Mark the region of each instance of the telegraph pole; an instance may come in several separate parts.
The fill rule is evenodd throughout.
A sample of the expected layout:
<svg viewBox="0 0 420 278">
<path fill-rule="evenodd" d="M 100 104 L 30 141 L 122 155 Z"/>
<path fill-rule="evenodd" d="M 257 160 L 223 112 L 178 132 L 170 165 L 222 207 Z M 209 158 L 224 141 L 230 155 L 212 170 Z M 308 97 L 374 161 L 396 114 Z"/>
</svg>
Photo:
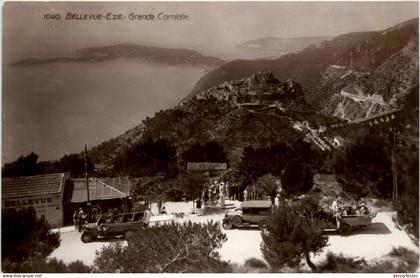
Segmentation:
<svg viewBox="0 0 420 278">
<path fill-rule="evenodd" d="M 392 137 L 392 146 L 391 155 L 392 165 L 393 185 L 393 199 L 395 202 L 398 198 L 398 175 L 397 170 L 396 151 L 396 143 L 397 137 L 396 130 L 393 130 Z"/>
<path fill-rule="evenodd" d="M 90 216 L 90 204 L 89 187 L 89 181 L 88 172 L 87 155 L 87 146 L 85 143 L 85 158 L 84 156 L 85 162 L 85 173 L 86 181 L 87 199 L 87 218 L 89 222 Z"/>
</svg>

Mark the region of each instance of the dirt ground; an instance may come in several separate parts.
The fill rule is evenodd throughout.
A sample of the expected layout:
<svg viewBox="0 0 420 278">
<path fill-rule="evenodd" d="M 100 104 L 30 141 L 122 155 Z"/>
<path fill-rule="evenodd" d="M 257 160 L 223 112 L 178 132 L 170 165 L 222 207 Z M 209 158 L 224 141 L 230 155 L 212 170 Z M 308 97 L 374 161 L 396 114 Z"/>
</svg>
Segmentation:
<svg viewBox="0 0 420 278">
<path fill-rule="evenodd" d="M 379 259 L 391 251 L 393 247 L 405 247 L 411 250 L 418 252 L 418 248 L 411 240 L 407 233 L 398 229 L 392 220 L 393 212 L 379 212 L 372 222 L 371 227 L 355 231 L 352 235 L 345 237 L 335 234 L 329 234 L 329 245 L 325 248 L 321 254 L 313 258 L 314 262 L 318 262 L 324 258 L 328 251 L 338 254 L 340 253 L 351 256 L 373 260 Z M 219 251 L 221 255 L 222 259 L 230 261 L 232 263 L 243 264 L 247 259 L 252 258 L 263 259 L 260 247 L 262 241 L 260 231 L 255 228 L 244 228 L 240 229 L 225 230 L 228 239 Z M 79 233 L 72 227 L 60 228 L 61 240 L 61 245 L 50 256 L 62 260 L 67 263 L 77 260 L 81 260 L 85 263 L 90 265 L 94 263 L 95 251 L 99 251 L 104 246 L 110 244 L 109 241 L 99 242 L 94 242 L 85 244 L 81 242 Z M 192 202 L 179 202 L 175 203 L 165 203 L 168 215 L 162 218 L 167 219 L 172 217 L 178 221 L 206 222 L 211 220 L 216 221 L 221 221 L 223 217 L 223 212 L 207 215 L 199 216 L 195 214 L 191 214 L 192 208 Z M 175 218 L 173 213 L 185 213 L 184 218 Z M 230 207 L 239 206 L 239 202 L 228 201 Z M 156 215 L 158 211 L 154 205 L 152 212 Z M 157 215 L 155 219 L 161 217 Z"/>
</svg>

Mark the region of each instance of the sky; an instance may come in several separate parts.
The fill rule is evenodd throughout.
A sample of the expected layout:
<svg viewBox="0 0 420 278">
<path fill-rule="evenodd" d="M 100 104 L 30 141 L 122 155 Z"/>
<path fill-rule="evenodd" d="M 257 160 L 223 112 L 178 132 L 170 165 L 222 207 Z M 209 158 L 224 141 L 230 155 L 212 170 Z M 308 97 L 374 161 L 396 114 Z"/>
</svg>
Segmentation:
<svg viewBox="0 0 420 278">
<path fill-rule="evenodd" d="M 173 72 L 171 68 L 143 69 L 141 65 L 126 63 L 119 68 L 105 64 L 95 65 L 52 64 L 44 67 L 25 68 L 9 67 L 9 63 L 32 57 L 43 58 L 75 55 L 76 50 L 87 47 L 105 46 L 122 43 L 130 43 L 167 48 L 184 48 L 225 59 L 235 53 L 235 46 L 249 40 L 265 37 L 283 37 L 332 36 L 353 32 L 382 30 L 418 16 L 418 2 L 322 2 L 7 2 L 3 4 L 2 79 L 2 157 L 10 160 L 33 149 L 44 159 L 56 158 L 67 153 L 75 152 L 90 138 L 89 144 L 93 145 L 118 135 L 129 128 L 127 118 L 131 119 L 130 128 L 145 117 L 178 101 L 187 94 L 202 74 L 201 69 L 177 70 Z M 188 16 L 188 20 L 131 20 L 124 18 L 117 20 L 93 20 L 65 19 L 68 13 L 78 16 L 112 13 L 126 18 L 131 12 L 138 15 L 181 14 Z M 108 105 L 122 117 L 106 118 L 103 113 Z M 95 129 L 80 124 L 78 117 L 89 117 Z M 163 94 L 168 92 L 174 94 L 165 98 L 163 105 L 157 98 L 163 96 L 156 93 L 149 96 L 145 92 L 159 92 Z M 71 144 L 68 135 L 81 140 Z M 142 98 L 152 98 L 157 102 L 153 105 Z M 55 147 L 55 156 L 47 156 L 48 152 L 52 153 L 51 145 Z M 59 142 L 52 142 L 55 137 L 64 139 Z M 46 19 L 59 14 L 60 19 Z M 127 99 L 113 99 L 117 95 Z M 50 129 L 58 134 L 51 134 Z M 96 118 L 91 115 L 94 110 Z"/>
<path fill-rule="evenodd" d="M 77 49 L 92 46 L 109 45 L 126 42 L 161 47 L 194 49 L 208 55 L 214 55 L 228 51 L 238 44 L 247 40 L 270 36 L 280 37 L 331 36 L 357 31 L 370 31 L 383 29 L 418 16 L 418 2 L 378 2 L 200 2 L 92 2 L 88 3 L 76 2 L 5 2 L 3 9 L 3 61 L 10 62 L 29 57 L 37 57 L 41 58 L 72 54 Z M 68 12 L 77 14 L 120 13 L 126 16 L 132 12 L 138 14 L 187 14 L 190 20 L 168 21 L 157 20 L 151 21 L 109 20 L 65 20 Z M 61 20 L 44 20 L 45 14 L 60 14 Z"/>
</svg>

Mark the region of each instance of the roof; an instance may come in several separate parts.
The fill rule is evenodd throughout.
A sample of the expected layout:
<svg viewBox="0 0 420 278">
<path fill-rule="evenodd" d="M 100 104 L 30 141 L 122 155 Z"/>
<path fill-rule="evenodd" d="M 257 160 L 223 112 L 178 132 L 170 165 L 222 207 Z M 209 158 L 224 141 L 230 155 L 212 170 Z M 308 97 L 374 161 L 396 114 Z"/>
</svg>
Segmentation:
<svg viewBox="0 0 420 278">
<path fill-rule="evenodd" d="M 118 199 L 127 197 L 128 195 L 98 179 L 89 179 L 89 201 L 99 200 L 103 200 Z M 86 179 L 73 179 L 74 186 L 73 193 L 71 201 L 73 203 L 80 203 L 87 202 Z"/>
<path fill-rule="evenodd" d="M 264 208 L 267 207 L 267 208 L 272 206 L 272 204 L 270 200 L 254 200 L 250 201 L 244 201 L 241 205 L 242 208 L 262 208 L 260 207 Z"/>
<path fill-rule="evenodd" d="M 51 194 L 61 193 L 66 177 L 66 173 L 54 173 L 56 174 L 51 174 L 31 176 L 11 178 L 2 178 L 2 198 L 17 198 L 27 196 L 35 196 Z"/>
<path fill-rule="evenodd" d="M 101 178 L 100 180 L 110 186 L 127 195 L 131 194 L 130 193 L 131 186 L 132 184 L 129 178 L 129 177 L 120 176 L 120 177 L 105 178 Z"/>
</svg>

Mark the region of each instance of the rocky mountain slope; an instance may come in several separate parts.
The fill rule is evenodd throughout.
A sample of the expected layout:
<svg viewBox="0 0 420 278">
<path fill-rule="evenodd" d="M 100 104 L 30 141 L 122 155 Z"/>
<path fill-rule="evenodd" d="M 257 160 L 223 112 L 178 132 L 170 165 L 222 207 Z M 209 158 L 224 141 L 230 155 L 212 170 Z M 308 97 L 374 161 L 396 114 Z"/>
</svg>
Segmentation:
<svg viewBox="0 0 420 278">
<path fill-rule="evenodd" d="M 239 161 L 244 148 L 250 146 L 257 148 L 267 147 L 281 143 L 291 144 L 304 140 L 307 132 L 297 128 L 293 125 L 307 120 L 313 128 L 331 121 L 330 117 L 322 117 L 313 112 L 305 102 L 301 88 L 299 84 L 291 80 L 284 82 L 274 79 L 270 73 L 257 73 L 244 80 L 238 80 L 228 83 L 221 84 L 173 108 L 157 112 L 153 117 L 147 118 L 140 125 L 120 136 L 93 148 L 90 153 L 95 163 L 100 163 L 111 165 L 117 156 L 136 144 L 144 142 L 149 139 L 156 140 L 163 138 L 167 140 L 171 146 L 176 146 L 178 155 L 195 144 L 203 144 L 207 142 L 216 142 L 222 145 L 232 163 Z"/>
<path fill-rule="evenodd" d="M 35 65 L 53 63 L 78 62 L 87 62 L 92 63 L 113 60 L 119 58 L 130 58 L 139 59 L 143 61 L 156 64 L 175 65 L 182 65 L 203 66 L 209 68 L 213 68 L 222 65 L 225 61 L 214 57 L 207 57 L 202 55 L 196 51 L 185 49 L 170 49 L 154 47 L 125 43 L 126 44 L 121 44 L 103 47 L 91 47 L 77 50 L 77 57 L 56 57 L 47 59 L 27 58 L 12 64 L 16 66 L 31 65 Z"/>
<path fill-rule="evenodd" d="M 345 119 L 355 119 L 394 107 L 394 104 L 398 105 L 398 101 L 391 101 L 396 94 L 403 96 L 414 85 L 418 84 L 418 59 L 416 55 L 418 51 L 418 19 L 414 19 L 381 31 L 352 33 L 338 36 L 329 41 L 324 41 L 317 47 L 311 46 L 297 53 L 289 54 L 275 60 L 257 60 L 253 61 L 237 60 L 226 64 L 210 72 L 198 81 L 189 98 L 211 87 L 229 80 L 239 79 L 256 71 L 265 70 L 271 70 L 276 78 L 283 80 L 291 78 L 301 84 L 305 95 L 305 100 L 319 111 Z M 333 73 L 334 68 L 341 72 Z"/>
<path fill-rule="evenodd" d="M 277 58 L 283 55 L 291 53 L 300 51 L 307 47 L 311 45 L 317 45 L 323 41 L 330 39 L 330 37 L 324 36 L 316 36 L 312 37 L 304 37 L 290 38 L 268 37 L 260 38 L 246 41 L 235 46 L 237 50 L 246 52 L 256 57 L 265 58 Z"/>
<path fill-rule="evenodd" d="M 325 104 L 323 111 L 324 113 L 348 120 L 353 120 L 363 118 L 394 109 L 401 109 L 401 104 L 411 88 L 415 87 L 418 83 L 418 43 L 416 38 L 412 37 L 402 49 L 385 60 L 381 65 L 371 72 L 357 72 L 348 67 L 341 67 L 341 76 L 337 76 L 331 75 L 330 68 L 324 73 L 322 77 L 325 82 L 323 88 L 334 93 L 329 100 Z M 343 84 L 339 87 L 333 88 L 339 84 Z"/>
</svg>

